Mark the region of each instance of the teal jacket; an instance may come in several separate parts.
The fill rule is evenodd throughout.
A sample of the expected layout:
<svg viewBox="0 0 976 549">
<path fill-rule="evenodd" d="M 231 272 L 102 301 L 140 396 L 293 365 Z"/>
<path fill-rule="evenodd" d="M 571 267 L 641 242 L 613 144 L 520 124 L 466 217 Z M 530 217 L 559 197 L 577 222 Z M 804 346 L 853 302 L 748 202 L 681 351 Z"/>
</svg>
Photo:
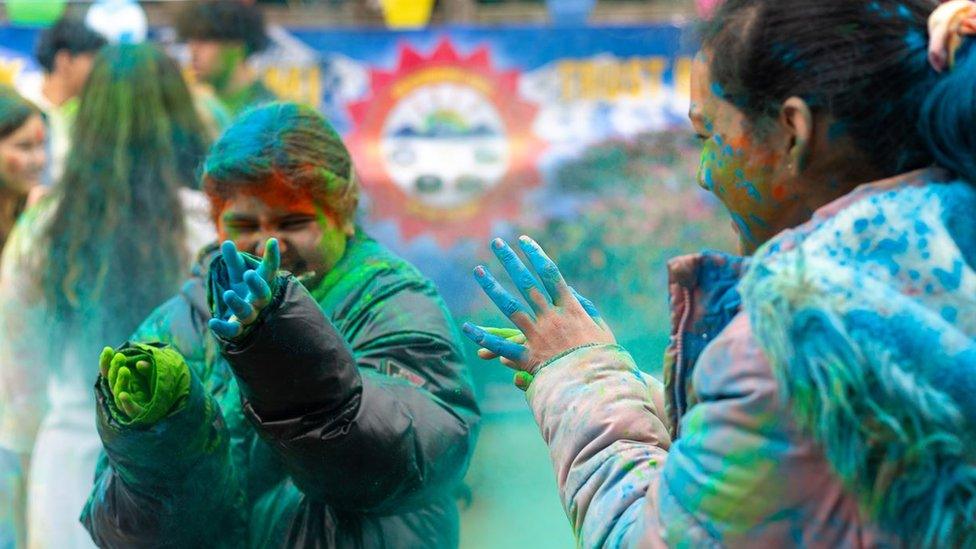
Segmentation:
<svg viewBox="0 0 976 549">
<path fill-rule="evenodd" d="M 116 547 L 452 547 L 458 544 L 458 516 L 453 494 L 464 474 L 475 443 L 479 414 L 455 326 L 435 288 L 417 270 L 360 232 L 352 239 L 342 260 L 310 294 L 294 277 L 280 277 L 275 299 L 246 338 L 235 344 L 217 341 L 206 327 L 211 315 L 204 278 L 191 279 L 179 294 L 154 312 L 134 334 L 132 341 L 168 343 L 182 354 L 193 373 L 190 394 L 185 404 L 156 425 L 141 429 L 122 426 L 112 418 L 107 389 L 98 383 L 98 428 L 106 450 L 97 468 L 95 487 L 81 518 L 98 545 Z M 209 275 L 209 281 L 218 292 L 221 280 Z"/>
</svg>

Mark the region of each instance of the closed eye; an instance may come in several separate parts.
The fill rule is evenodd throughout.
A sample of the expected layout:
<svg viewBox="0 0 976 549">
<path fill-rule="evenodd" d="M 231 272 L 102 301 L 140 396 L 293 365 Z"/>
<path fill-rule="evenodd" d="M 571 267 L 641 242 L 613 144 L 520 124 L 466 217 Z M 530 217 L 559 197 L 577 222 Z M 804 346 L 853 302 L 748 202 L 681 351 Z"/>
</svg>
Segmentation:
<svg viewBox="0 0 976 549">
<path fill-rule="evenodd" d="M 225 226 L 230 230 L 240 233 L 249 232 L 257 230 L 258 226 L 256 223 L 249 222 L 243 221 L 229 221 L 225 222 Z"/>
<path fill-rule="evenodd" d="M 314 217 L 308 216 L 303 216 L 301 217 L 293 217 L 287 218 L 279 222 L 279 228 L 284 231 L 294 231 L 302 229 L 310 223 L 314 223 L 316 221 Z"/>
</svg>

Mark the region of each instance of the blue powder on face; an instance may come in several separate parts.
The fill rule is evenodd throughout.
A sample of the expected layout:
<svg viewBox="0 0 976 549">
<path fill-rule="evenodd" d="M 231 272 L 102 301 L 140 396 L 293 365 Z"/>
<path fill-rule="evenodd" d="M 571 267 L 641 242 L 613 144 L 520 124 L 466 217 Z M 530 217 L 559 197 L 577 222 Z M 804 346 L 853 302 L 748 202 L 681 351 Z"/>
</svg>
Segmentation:
<svg viewBox="0 0 976 549">
<path fill-rule="evenodd" d="M 730 212 L 731 218 L 738 228 L 743 238 L 749 242 L 754 244 L 758 243 L 748 224 L 740 215 Z"/>
</svg>

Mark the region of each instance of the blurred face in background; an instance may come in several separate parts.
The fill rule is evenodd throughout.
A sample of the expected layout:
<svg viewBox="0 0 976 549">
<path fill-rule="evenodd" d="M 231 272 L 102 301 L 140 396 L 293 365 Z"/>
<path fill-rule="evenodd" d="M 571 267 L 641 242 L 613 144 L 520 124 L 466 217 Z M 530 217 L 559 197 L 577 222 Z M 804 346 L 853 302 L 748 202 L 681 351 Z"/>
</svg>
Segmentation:
<svg viewBox="0 0 976 549">
<path fill-rule="evenodd" d="M 67 51 L 59 51 L 55 60 L 55 72 L 61 75 L 64 83 L 67 94 L 71 97 L 76 97 L 80 95 L 94 64 L 95 53 L 86 53 L 72 54 Z"/>
<path fill-rule="evenodd" d="M 345 252 L 349 230 L 331 214 L 315 203 L 307 192 L 270 185 L 255 192 L 243 192 L 235 194 L 223 203 L 217 221 L 219 238 L 233 240 L 238 249 L 259 256 L 263 255 L 266 241 L 273 237 L 279 240 L 281 254 L 281 268 L 295 274 L 307 287 L 314 287 L 342 257 Z"/>
<path fill-rule="evenodd" d="M 191 39 L 187 44 L 190 52 L 192 72 L 197 81 L 210 84 L 219 89 L 228 83 L 237 67 L 245 61 L 244 47 L 242 43 L 210 40 Z"/>
<path fill-rule="evenodd" d="M 19 128 L 4 138 L 0 138 L 0 184 L 5 190 L 10 191 L 18 195 L 27 195 L 31 188 L 39 184 L 46 164 L 45 135 L 45 128 L 43 120 L 39 114 L 34 114 Z"/>
</svg>

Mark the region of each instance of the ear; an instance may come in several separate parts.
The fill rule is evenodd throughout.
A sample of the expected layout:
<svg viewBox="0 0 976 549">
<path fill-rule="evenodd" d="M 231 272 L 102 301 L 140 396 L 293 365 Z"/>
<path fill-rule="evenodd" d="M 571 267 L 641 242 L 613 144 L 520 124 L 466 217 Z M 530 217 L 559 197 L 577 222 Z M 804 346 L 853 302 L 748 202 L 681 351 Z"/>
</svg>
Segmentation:
<svg viewBox="0 0 976 549">
<path fill-rule="evenodd" d="M 814 120 L 812 112 L 809 106 L 803 99 L 794 96 L 787 99 L 782 105 L 779 115 L 779 123 L 787 138 L 787 146 L 788 164 L 787 168 L 794 177 L 799 175 L 809 163 L 814 129 Z"/>
</svg>

